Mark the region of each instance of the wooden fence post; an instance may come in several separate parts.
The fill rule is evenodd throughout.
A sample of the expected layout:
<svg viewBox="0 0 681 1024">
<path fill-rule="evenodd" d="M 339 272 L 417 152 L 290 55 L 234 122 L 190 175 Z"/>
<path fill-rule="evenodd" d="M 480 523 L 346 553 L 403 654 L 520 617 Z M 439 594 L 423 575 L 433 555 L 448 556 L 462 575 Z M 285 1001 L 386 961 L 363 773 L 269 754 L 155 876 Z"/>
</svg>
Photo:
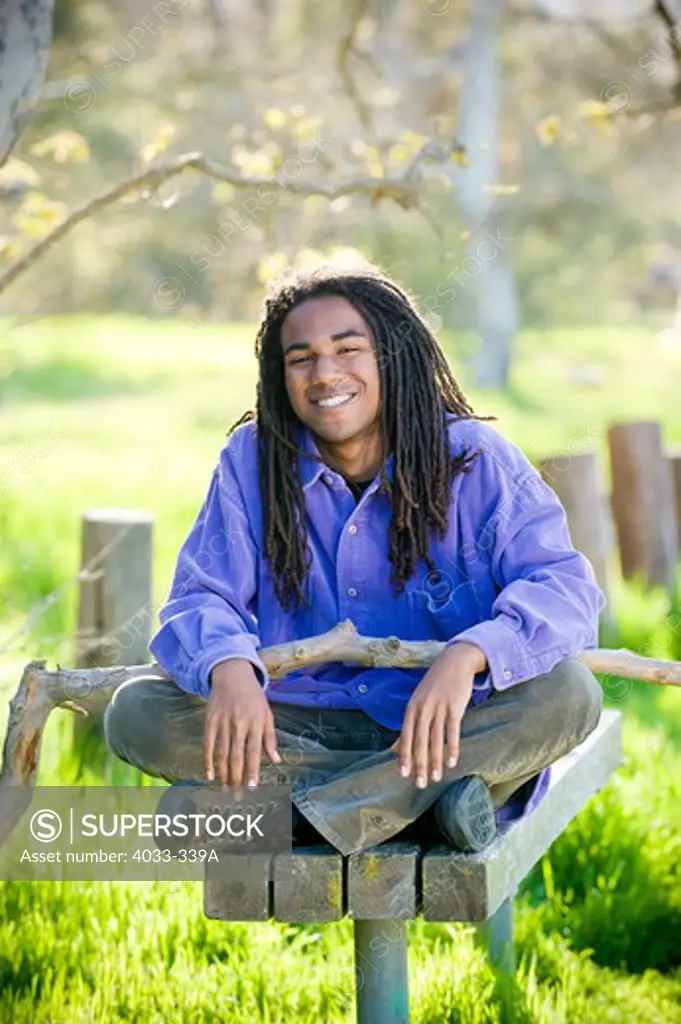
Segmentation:
<svg viewBox="0 0 681 1024">
<path fill-rule="evenodd" d="M 672 476 L 674 489 L 677 527 L 677 536 L 680 547 L 681 545 L 681 445 L 671 447 L 669 454 L 669 460 Z"/>
<path fill-rule="evenodd" d="M 152 531 L 153 515 L 140 510 L 116 509 L 97 509 L 86 512 L 82 519 L 78 622 L 75 658 L 77 669 L 145 664 L 151 660 L 149 650 L 151 614 Z M 73 723 L 74 748 L 82 758 L 92 765 L 106 749 L 101 719 L 76 717 Z"/>
<path fill-rule="evenodd" d="M 639 573 L 649 586 L 661 585 L 672 591 L 674 587 L 678 543 L 671 466 L 663 451 L 660 422 L 630 422 L 614 425 L 608 431 L 612 479 L 612 507 L 618 535 L 623 577 L 628 580 Z"/>
<path fill-rule="evenodd" d="M 78 668 L 104 667 L 147 663 L 150 657 L 148 649 L 151 622 L 152 515 L 141 510 L 101 509 L 85 512 L 82 522 L 81 565 L 76 662 Z"/>
<path fill-rule="evenodd" d="M 610 551 L 612 531 L 608 519 L 610 512 L 603 488 L 600 483 L 597 458 L 593 451 L 573 455 L 561 453 L 540 463 L 540 472 L 543 478 L 555 492 L 565 509 L 572 541 L 575 547 L 587 557 L 593 566 L 597 581 L 608 601 L 601 617 L 609 622 L 612 618 L 608 577 L 608 556 Z"/>
</svg>

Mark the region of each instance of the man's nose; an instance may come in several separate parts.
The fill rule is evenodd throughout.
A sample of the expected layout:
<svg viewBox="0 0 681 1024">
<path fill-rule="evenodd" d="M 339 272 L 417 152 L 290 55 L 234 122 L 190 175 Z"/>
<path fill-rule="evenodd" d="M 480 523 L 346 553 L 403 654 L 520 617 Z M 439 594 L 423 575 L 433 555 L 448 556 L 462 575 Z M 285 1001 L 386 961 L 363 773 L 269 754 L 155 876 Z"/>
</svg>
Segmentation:
<svg viewBox="0 0 681 1024">
<path fill-rule="evenodd" d="M 316 382 L 326 382 L 330 380 L 338 379 L 342 374 L 338 361 L 335 355 L 331 354 L 320 354 L 314 364 L 313 377 Z"/>
</svg>

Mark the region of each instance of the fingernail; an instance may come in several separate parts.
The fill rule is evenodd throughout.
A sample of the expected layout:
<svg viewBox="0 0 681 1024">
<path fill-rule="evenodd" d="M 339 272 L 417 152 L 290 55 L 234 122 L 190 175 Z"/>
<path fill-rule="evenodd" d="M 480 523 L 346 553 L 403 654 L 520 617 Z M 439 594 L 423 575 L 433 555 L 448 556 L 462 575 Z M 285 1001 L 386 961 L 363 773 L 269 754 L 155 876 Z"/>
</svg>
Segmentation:
<svg viewBox="0 0 681 1024">
<path fill-rule="evenodd" d="M 420 776 L 416 778 L 416 786 L 421 789 L 425 788 L 426 782 L 424 777 Z"/>
<path fill-rule="evenodd" d="M 440 781 L 441 777 L 441 772 L 438 770 L 433 770 L 431 777 L 433 781 Z"/>
<path fill-rule="evenodd" d="M 249 788 L 254 788 L 256 785 L 256 780 L 252 779 L 249 779 L 247 784 Z"/>
<path fill-rule="evenodd" d="M 450 757 L 447 762 L 447 767 L 452 768 L 456 766 L 457 760 L 455 757 Z"/>
<path fill-rule="evenodd" d="M 409 774 L 409 767 L 406 765 L 402 765 L 400 769 L 401 776 L 406 778 Z"/>
<path fill-rule="evenodd" d="M 214 779 L 214 774 L 212 771 L 208 771 L 207 774 L 207 778 L 209 781 L 213 781 Z"/>
<path fill-rule="evenodd" d="M 281 761 L 281 757 L 277 751 L 275 751 L 274 755 L 274 759 L 275 763 L 280 763 Z"/>
</svg>

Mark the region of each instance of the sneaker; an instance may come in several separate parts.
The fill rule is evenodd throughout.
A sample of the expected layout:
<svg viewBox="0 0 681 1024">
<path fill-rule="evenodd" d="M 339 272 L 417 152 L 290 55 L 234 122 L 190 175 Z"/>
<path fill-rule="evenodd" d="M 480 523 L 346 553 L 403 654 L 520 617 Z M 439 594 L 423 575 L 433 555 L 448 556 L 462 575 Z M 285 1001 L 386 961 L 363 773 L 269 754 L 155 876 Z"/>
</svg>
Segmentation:
<svg viewBox="0 0 681 1024">
<path fill-rule="evenodd" d="M 496 821 L 491 796 L 487 787 L 479 776 L 469 776 L 456 781 L 444 792 L 434 805 L 434 815 L 435 821 L 442 835 L 450 845 L 461 852 L 480 852 L 490 844 L 496 835 Z"/>
</svg>

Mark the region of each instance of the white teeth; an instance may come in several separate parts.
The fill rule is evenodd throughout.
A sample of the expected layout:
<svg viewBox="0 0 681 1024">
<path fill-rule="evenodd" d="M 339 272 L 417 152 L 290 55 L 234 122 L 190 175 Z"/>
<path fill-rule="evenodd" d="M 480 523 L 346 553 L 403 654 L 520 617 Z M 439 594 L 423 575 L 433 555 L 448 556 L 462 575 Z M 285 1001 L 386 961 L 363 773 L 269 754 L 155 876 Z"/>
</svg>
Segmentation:
<svg viewBox="0 0 681 1024">
<path fill-rule="evenodd" d="M 345 404 L 354 396 L 350 395 L 340 395 L 325 399 L 321 399 L 317 401 L 318 406 L 329 407 L 338 406 L 342 404 Z"/>
</svg>

